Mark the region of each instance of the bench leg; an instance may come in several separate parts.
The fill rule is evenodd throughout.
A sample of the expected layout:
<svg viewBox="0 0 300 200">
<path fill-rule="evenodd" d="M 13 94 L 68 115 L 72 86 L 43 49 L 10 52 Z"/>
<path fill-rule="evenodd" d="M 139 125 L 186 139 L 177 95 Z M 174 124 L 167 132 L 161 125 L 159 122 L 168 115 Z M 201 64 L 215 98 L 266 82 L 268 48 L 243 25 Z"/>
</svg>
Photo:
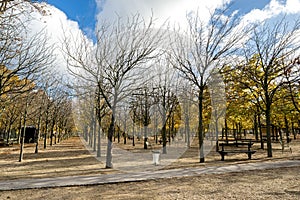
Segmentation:
<svg viewBox="0 0 300 200">
<path fill-rule="evenodd" d="M 225 155 L 223 152 L 221 155 L 221 161 L 224 161 Z"/>
<path fill-rule="evenodd" d="M 248 153 L 248 159 L 251 160 L 252 153 Z"/>
</svg>

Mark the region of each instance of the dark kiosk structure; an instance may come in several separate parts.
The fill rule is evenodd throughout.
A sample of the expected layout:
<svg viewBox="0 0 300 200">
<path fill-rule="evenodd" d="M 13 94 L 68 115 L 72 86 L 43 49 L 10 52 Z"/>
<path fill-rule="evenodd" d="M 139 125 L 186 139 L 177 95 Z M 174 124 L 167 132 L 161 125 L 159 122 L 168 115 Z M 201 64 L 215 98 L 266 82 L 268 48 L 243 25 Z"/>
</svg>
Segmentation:
<svg viewBox="0 0 300 200">
<path fill-rule="evenodd" d="M 37 132 L 35 127 L 33 126 L 28 126 L 27 128 L 26 126 L 25 133 L 24 143 L 35 143 L 37 138 Z M 23 126 L 21 130 L 22 132 L 24 131 L 24 127 Z"/>
</svg>

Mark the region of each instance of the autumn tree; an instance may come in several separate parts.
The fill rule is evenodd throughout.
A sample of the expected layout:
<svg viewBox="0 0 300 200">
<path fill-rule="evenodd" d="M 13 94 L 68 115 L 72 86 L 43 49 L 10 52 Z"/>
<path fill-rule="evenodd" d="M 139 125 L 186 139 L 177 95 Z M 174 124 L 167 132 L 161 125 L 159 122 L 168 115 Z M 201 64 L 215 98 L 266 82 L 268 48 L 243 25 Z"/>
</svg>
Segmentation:
<svg viewBox="0 0 300 200">
<path fill-rule="evenodd" d="M 23 93 L 29 92 L 32 88 L 27 85 L 38 81 L 41 75 L 45 70 L 53 61 L 53 46 L 49 45 L 47 36 L 43 31 L 38 33 L 29 35 L 28 32 L 30 32 L 27 21 L 28 14 L 20 8 L 21 2 L 20 1 L 14 2 L 2 1 L 0 6 L 5 7 L 5 12 L 0 15 L 0 96 L 5 97 L 10 96 L 10 98 L 2 98 L 1 104 L 4 105 L 4 99 L 11 100 L 11 98 L 16 98 Z"/>
<path fill-rule="evenodd" d="M 47 139 L 50 138 L 52 141 L 52 128 L 54 127 L 56 115 L 55 103 L 60 97 L 62 91 L 60 89 L 60 83 L 56 77 L 49 75 L 51 76 L 43 76 L 48 78 L 44 80 L 44 83 L 39 85 L 39 88 L 43 94 L 41 101 L 42 105 L 38 105 L 40 106 L 40 111 L 42 115 L 40 116 L 42 121 L 41 123 L 39 133 L 42 129 L 43 131 L 43 136 L 44 142 L 43 148 L 46 149 L 47 147 Z M 49 132 L 51 132 L 50 137 L 49 136 Z M 51 141 L 50 140 L 50 144 L 52 145 Z"/>
<path fill-rule="evenodd" d="M 32 97 L 34 100 L 36 108 L 35 117 L 35 122 L 37 134 L 37 136 L 35 148 L 35 153 L 38 153 L 39 151 L 39 142 L 41 134 L 41 131 L 44 114 L 44 106 L 45 102 L 47 102 L 48 97 L 44 91 L 40 88 L 39 87 L 36 91 L 34 96 Z"/>
<path fill-rule="evenodd" d="M 300 56 L 299 56 L 295 58 L 291 60 L 292 61 L 288 64 L 295 66 L 294 67 L 293 71 L 289 70 L 290 71 L 286 71 L 285 76 L 287 80 L 287 89 L 289 94 L 289 98 L 293 104 L 294 108 L 296 109 L 299 114 L 300 112 L 300 104 L 299 97 L 300 93 L 299 89 L 300 83 L 299 81 L 294 81 L 296 77 L 296 80 L 299 75 L 299 74 L 294 72 L 300 72 Z"/>
<path fill-rule="evenodd" d="M 32 83 L 27 86 L 28 87 L 32 89 L 30 90 L 26 88 L 27 92 L 28 91 L 30 92 L 23 93 L 21 96 L 23 101 L 22 102 L 23 108 L 20 115 L 21 126 L 20 128 L 21 132 L 20 151 L 19 157 L 19 161 L 20 163 L 23 159 L 24 149 L 24 143 L 26 128 L 28 125 L 28 121 L 30 121 L 30 115 L 34 114 L 35 106 L 33 102 L 34 98 L 32 98 L 35 92 L 33 89 L 34 89 L 34 84 Z"/>
<path fill-rule="evenodd" d="M 287 84 L 287 80 L 284 75 L 288 72 L 291 73 L 295 73 L 294 66 L 290 61 L 293 57 L 295 58 L 297 50 L 300 48 L 299 38 L 300 20 L 295 20 L 292 22 L 283 17 L 274 23 L 267 21 L 255 28 L 251 37 L 246 44 L 245 53 L 245 57 L 246 59 L 245 64 L 239 66 L 241 74 L 239 80 L 243 83 L 244 87 L 249 89 L 258 101 L 260 109 L 263 111 L 266 119 L 267 147 L 268 151 L 267 153 L 268 157 L 272 157 L 271 128 L 271 123 L 272 108 L 275 96 L 278 91 Z M 294 76 L 293 83 L 300 77 Z"/>
</svg>

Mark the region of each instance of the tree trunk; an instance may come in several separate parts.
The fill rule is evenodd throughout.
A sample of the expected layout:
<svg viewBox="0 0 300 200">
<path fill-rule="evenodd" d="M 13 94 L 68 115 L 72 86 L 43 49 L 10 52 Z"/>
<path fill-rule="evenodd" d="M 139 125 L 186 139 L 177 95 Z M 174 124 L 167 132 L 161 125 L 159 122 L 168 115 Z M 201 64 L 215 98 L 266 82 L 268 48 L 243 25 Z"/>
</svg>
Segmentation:
<svg viewBox="0 0 300 200">
<path fill-rule="evenodd" d="M 265 110 L 266 116 L 266 125 L 267 127 L 266 126 L 267 131 L 266 129 L 267 137 L 267 155 L 268 157 L 272 157 L 272 149 L 271 132 L 271 104 L 267 99 L 266 108 L 266 112 Z"/>
<path fill-rule="evenodd" d="M 288 144 L 290 142 L 289 137 L 290 133 L 289 132 L 289 125 L 288 120 L 286 116 L 284 116 L 285 123 L 286 133 L 286 139 Z"/>
<path fill-rule="evenodd" d="M 93 147 L 93 120 L 90 121 L 90 125 L 89 128 L 90 126 L 89 133 L 89 146 L 92 147 Z"/>
<path fill-rule="evenodd" d="M 169 141 L 169 147 L 171 143 L 171 117 L 170 116 L 168 117 L 168 141 Z M 169 114 L 170 115 L 170 114 Z"/>
<path fill-rule="evenodd" d="M 123 133 L 124 144 L 128 143 L 127 142 L 127 135 L 125 131 Z"/>
<path fill-rule="evenodd" d="M 258 120 L 259 134 L 260 135 L 261 149 L 264 149 L 264 144 L 262 132 L 262 127 L 260 114 L 258 114 L 258 119 L 257 117 Z"/>
<path fill-rule="evenodd" d="M 62 128 L 60 127 L 58 127 L 58 138 L 57 143 L 60 143 L 62 135 Z"/>
<path fill-rule="evenodd" d="M 25 118 L 24 121 L 24 127 L 21 132 L 21 138 L 20 145 L 20 149 L 19 162 L 22 162 L 23 158 L 24 147 L 25 133 L 26 129 Z"/>
<path fill-rule="evenodd" d="M 277 126 L 273 128 L 275 128 L 275 140 L 278 141 L 279 141 L 278 138 L 278 127 Z"/>
<path fill-rule="evenodd" d="M 18 144 L 22 143 L 21 142 L 21 138 L 22 132 L 21 134 L 22 130 L 22 115 L 20 115 L 19 125 L 18 136 Z"/>
<path fill-rule="evenodd" d="M 97 130 L 97 125 L 95 113 L 94 112 L 93 119 L 93 127 L 94 125 L 93 130 L 93 144 L 94 142 L 93 147 L 93 151 L 96 152 L 97 148 L 97 133 L 96 135 L 97 131 L 96 128 Z"/>
<path fill-rule="evenodd" d="M 54 128 L 54 122 L 52 122 L 50 132 L 50 146 L 54 145 L 53 144 Z"/>
<path fill-rule="evenodd" d="M 44 149 L 46 149 L 47 143 L 47 139 L 48 133 L 47 135 L 48 129 L 48 122 L 46 121 L 45 127 L 44 140 Z"/>
<path fill-rule="evenodd" d="M 148 141 L 147 143 L 148 139 L 148 123 L 149 125 L 148 118 L 148 107 L 147 103 L 148 105 L 147 97 L 148 99 L 147 94 L 146 92 L 145 95 L 146 93 L 145 98 L 145 114 L 143 123 L 144 127 L 144 149 L 147 149 L 148 145 L 147 146 Z"/>
<path fill-rule="evenodd" d="M 255 137 L 256 141 L 258 141 L 258 125 L 257 118 L 257 114 L 255 114 L 254 117 L 254 130 L 253 130 Z"/>
<path fill-rule="evenodd" d="M 84 130 L 84 137 L 86 142 L 88 142 L 88 127 L 89 126 L 85 125 Z"/>
<path fill-rule="evenodd" d="M 133 125 L 133 134 L 132 141 L 133 139 L 132 144 L 134 147 L 135 145 L 135 133 L 134 122 Z"/>
<path fill-rule="evenodd" d="M 203 90 L 205 89 L 201 88 L 200 89 L 198 99 L 198 113 L 199 111 L 198 120 L 198 138 L 199 142 L 200 156 L 200 163 L 204 163 L 205 162 L 204 153 L 204 149 L 203 142 L 204 144 L 203 129 Z"/>
<path fill-rule="evenodd" d="M 225 138 L 228 143 L 228 126 L 226 116 L 225 118 Z"/>
<path fill-rule="evenodd" d="M 292 124 L 292 133 L 294 137 L 294 141 L 296 138 L 296 134 L 294 124 L 294 122 L 292 122 L 291 126 Z"/>
<path fill-rule="evenodd" d="M 216 117 L 215 124 L 215 131 L 216 131 L 215 135 L 216 139 L 215 137 L 216 145 L 216 152 L 219 151 L 219 141 L 218 143 L 219 135 L 218 122 L 218 118 L 216 113 L 215 116 Z M 215 112 L 217 112 L 216 110 Z"/>
<path fill-rule="evenodd" d="M 23 158 L 24 144 L 25 137 L 26 127 L 27 110 L 28 104 L 27 106 L 27 102 L 26 104 L 24 113 L 23 126 L 23 131 L 21 131 L 21 142 L 20 151 L 19 162 L 22 162 Z"/>
<path fill-rule="evenodd" d="M 115 122 L 114 111 L 113 112 L 113 113 L 111 117 L 111 120 L 108 132 L 108 137 L 107 135 L 108 139 L 107 147 L 106 160 L 106 168 L 113 168 L 112 161 L 112 147 L 113 141 L 112 141 L 113 139 Z"/>
<path fill-rule="evenodd" d="M 51 129 L 50 134 L 50 146 L 54 145 L 53 144 L 53 136 L 54 134 Z"/>
<path fill-rule="evenodd" d="M 166 129 L 167 118 L 166 114 L 167 116 L 166 109 L 166 92 L 164 87 L 163 98 L 162 104 L 163 108 L 162 120 L 164 124 L 163 125 L 162 130 L 163 150 L 163 154 L 167 154 L 166 141 L 166 134 L 167 130 Z"/>
<path fill-rule="evenodd" d="M 125 116 L 124 123 L 124 127 L 123 134 L 124 140 L 124 144 L 127 144 L 127 135 L 128 137 L 127 128 L 127 119 Z"/>
<path fill-rule="evenodd" d="M 38 126 L 36 132 L 37 130 L 37 135 L 35 148 L 35 152 L 37 155 L 39 148 L 38 149 L 39 144 L 40 134 L 41 120 L 41 116 L 39 116 L 38 121 Z M 41 114 L 41 111 L 40 112 Z"/>
<path fill-rule="evenodd" d="M 132 137 L 132 146 L 135 146 L 135 115 L 132 123 L 133 130 L 132 131 L 133 136 Z"/>
<path fill-rule="evenodd" d="M 166 122 L 164 122 L 164 124 L 162 128 L 162 136 L 163 148 L 163 152 L 161 153 L 166 154 L 167 154 L 166 143 L 167 145 L 166 138 L 166 131 L 167 133 L 166 128 Z"/>
<path fill-rule="evenodd" d="M 11 123 L 8 127 L 8 130 L 6 131 L 7 133 L 7 143 L 9 146 L 10 141 L 11 129 L 11 125 L 12 127 Z"/>
<path fill-rule="evenodd" d="M 55 128 L 55 132 L 54 143 L 56 146 L 57 142 L 57 138 L 59 137 L 58 124 L 56 122 Z"/>
<path fill-rule="evenodd" d="M 98 134 L 97 149 L 97 157 L 101 157 L 101 119 L 99 119 L 98 130 Z"/>
<path fill-rule="evenodd" d="M 190 146 L 190 129 L 189 122 L 189 118 L 188 114 L 186 114 L 185 119 L 185 135 L 188 149 Z"/>
</svg>

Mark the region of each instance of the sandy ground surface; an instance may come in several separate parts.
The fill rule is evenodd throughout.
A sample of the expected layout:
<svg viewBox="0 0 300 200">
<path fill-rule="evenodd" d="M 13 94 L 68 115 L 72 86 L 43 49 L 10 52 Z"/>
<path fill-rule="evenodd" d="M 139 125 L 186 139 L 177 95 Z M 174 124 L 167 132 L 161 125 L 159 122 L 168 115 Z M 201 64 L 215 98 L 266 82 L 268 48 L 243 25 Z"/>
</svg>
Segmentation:
<svg viewBox="0 0 300 200">
<path fill-rule="evenodd" d="M 222 174 L 218 175 L 206 175 L 189 178 L 179 178 L 163 179 L 139 182 L 91 186 L 69 187 L 39 189 L 10 191 L 0 192 L 0 199 L 73 199 L 148 199 L 168 199 L 166 200 L 180 199 L 184 200 L 189 199 L 272 199 L 300 199 L 300 168 L 285 168 L 283 169 L 278 169 L 259 171 L 254 171 Z"/>
<path fill-rule="evenodd" d="M 218 175 L 205 175 L 189 178 L 176 178 L 155 180 L 149 181 L 92 186 L 53 188 L 29 190 L 7 191 L 0 192 L 0 199 L 135 199 L 222 199 L 226 198 L 239 199 L 300 199 L 300 169 L 295 167 L 294 168 L 274 169 L 270 170 L 230 173 Z M 5 147 L 0 147 L 0 181 L 24 178 L 41 178 L 80 175 L 106 174 L 111 173 L 120 173 L 116 170 L 110 169 L 105 169 L 103 163 L 98 161 L 84 146 L 78 137 L 74 137 L 46 149 L 41 148 L 39 154 L 34 154 L 34 149 L 33 145 L 26 145 L 23 163 L 18 161 L 19 146 Z M 198 163 L 198 148 L 194 146 L 183 154 L 180 159 L 164 168 L 178 168 L 216 166 L 230 165 L 240 163 L 256 162 L 293 159 L 300 159 L 300 139 L 291 141 L 290 147 L 282 152 L 280 144 L 274 144 L 273 158 L 266 158 L 266 152 L 263 150 L 259 150 L 259 144 L 255 144 L 253 149 L 258 150 L 254 155 L 252 160 L 247 160 L 247 155 L 239 154 L 226 157 L 224 161 L 220 161 L 220 155 L 213 152 L 208 155 L 204 164 Z M 136 149 L 139 149 L 142 144 L 137 144 Z"/>
</svg>

